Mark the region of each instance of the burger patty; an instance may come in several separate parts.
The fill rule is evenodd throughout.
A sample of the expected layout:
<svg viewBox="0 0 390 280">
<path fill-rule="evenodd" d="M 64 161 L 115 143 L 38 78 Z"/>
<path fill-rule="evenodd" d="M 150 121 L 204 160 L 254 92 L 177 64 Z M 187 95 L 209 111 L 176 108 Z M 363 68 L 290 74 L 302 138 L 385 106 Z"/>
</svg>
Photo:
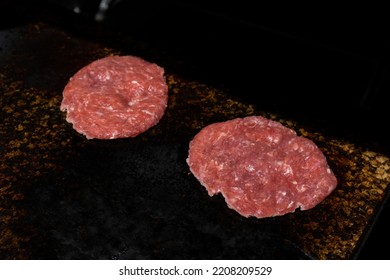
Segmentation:
<svg viewBox="0 0 390 280">
<path fill-rule="evenodd" d="M 158 123 L 164 114 L 168 100 L 168 89 L 164 75 L 164 69 L 156 64 L 148 62 L 141 58 L 133 56 L 110 56 L 95 61 L 79 70 L 69 81 L 63 91 L 63 98 L 60 109 L 67 112 L 66 120 L 73 124 L 74 129 L 88 138 L 107 139 L 134 137 L 147 130 Z"/>
<path fill-rule="evenodd" d="M 322 201 L 336 188 L 337 180 L 320 149 L 309 139 L 297 136 L 295 132 L 279 123 L 260 116 L 250 116 L 212 124 L 202 129 L 189 144 L 189 148 L 187 162 L 192 173 L 206 189 L 211 197 L 220 192 L 224 197 L 227 205 L 245 217 L 253 216 L 259 218 L 278 216 L 293 212 L 298 208 L 302 210 L 311 209 Z"/>
</svg>

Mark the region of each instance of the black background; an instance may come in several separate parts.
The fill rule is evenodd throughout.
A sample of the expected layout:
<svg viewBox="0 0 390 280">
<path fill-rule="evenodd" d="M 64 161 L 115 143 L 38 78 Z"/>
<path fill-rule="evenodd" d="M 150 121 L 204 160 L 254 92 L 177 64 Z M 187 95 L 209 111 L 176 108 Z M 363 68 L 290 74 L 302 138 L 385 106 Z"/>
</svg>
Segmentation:
<svg viewBox="0 0 390 280">
<path fill-rule="evenodd" d="M 384 7 L 377 7 L 373 5 L 333 6 L 320 5 L 306 6 L 286 5 L 270 6 L 249 1 L 215 4 L 205 1 L 151 1 L 136 3 L 132 1 L 113 1 L 103 20 L 98 22 L 116 31 L 124 32 L 146 42 L 186 63 L 186 74 L 211 84 L 228 88 L 235 94 L 257 104 L 265 110 L 281 112 L 286 116 L 317 128 L 322 128 L 329 134 L 344 137 L 390 156 L 389 149 L 387 101 L 389 88 L 389 29 Z M 29 20 L 43 13 L 66 11 L 69 15 L 69 22 L 75 16 L 83 17 L 92 24 L 97 24 L 95 17 L 99 1 L 66 1 L 62 0 L 40 1 L 17 1 L 3 1 L 0 5 L 0 29 L 6 28 Z M 390 216 L 389 206 L 385 206 L 359 257 L 363 259 L 390 259 L 389 232 L 386 226 L 386 219 Z"/>
</svg>

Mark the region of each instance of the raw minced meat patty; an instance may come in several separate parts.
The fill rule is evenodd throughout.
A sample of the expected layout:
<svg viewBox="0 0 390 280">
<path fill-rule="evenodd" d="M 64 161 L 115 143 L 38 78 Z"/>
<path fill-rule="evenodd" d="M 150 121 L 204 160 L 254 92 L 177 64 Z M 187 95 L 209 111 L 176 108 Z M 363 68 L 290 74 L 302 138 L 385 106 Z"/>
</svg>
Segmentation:
<svg viewBox="0 0 390 280">
<path fill-rule="evenodd" d="M 107 139 L 134 137 L 147 130 L 158 123 L 164 114 L 168 100 L 168 89 L 164 75 L 164 69 L 157 65 L 135 56 L 110 56 L 95 61 L 79 70 L 69 81 L 63 91 L 63 98 L 60 109 L 67 112 L 66 120 L 73 124 L 74 129 L 88 138 Z"/>
<path fill-rule="evenodd" d="M 187 162 L 192 173 L 207 190 L 210 196 L 219 193 L 223 195 L 228 206 L 243 216 L 247 217 L 252 216 L 259 218 L 278 216 L 293 212 L 298 208 L 305 210 L 312 208 L 318 204 L 334 190 L 337 184 L 336 178 L 330 168 L 324 155 L 318 147 L 309 139 L 297 136 L 295 132 L 279 123 L 260 116 L 252 116 L 212 124 L 202 129 L 190 143 Z"/>
</svg>

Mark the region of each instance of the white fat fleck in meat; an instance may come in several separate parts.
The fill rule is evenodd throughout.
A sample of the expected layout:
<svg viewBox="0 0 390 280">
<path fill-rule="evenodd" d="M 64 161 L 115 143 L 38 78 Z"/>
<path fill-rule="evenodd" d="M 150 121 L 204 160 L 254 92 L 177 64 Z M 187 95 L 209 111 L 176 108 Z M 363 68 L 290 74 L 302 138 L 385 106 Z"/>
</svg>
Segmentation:
<svg viewBox="0 0 390 280">
<path fill-rule="evenodd" d="M 216 160 L 212 160 L 213 165 L 219 170 L 217 171 L 220 171 L 224 169 L 224 165 L 225 165 L 223 162 L 221 163 Z"/>
<path fill-rule="evenodd" d="M 214 141 L 216 142 L 220 140 L 221 138 L 226 136 L 228 134 L 224 132 L 220 132 L 222 133 L 219 133 L 218 138 Z"/>
<path fill-rule="evenodd" d="M 205 181 L 204 180 L 205 175 L 206 177 L 207 166 L 205 165 L 201 165 L 199 169 L 199 177 L 201 182 Z"/>
<path fill-rule="evenodd" d="M 289 208 L 296 202 L 292 201 L 288 204 L 287 208 Z"/>
<path fill-rule="evenodd" d="M 287 193 L 286 191 L 278 191 L 276 195 L 276 203 L 279 203 L 283 201 Z"/>
<path fill-rule="evenodd" d="M 115 139 L 117 137 L 118 133 L 118 131 L 114 131 L 110 134 L 112 135 L 108 138 L 111 139 Z"/>
<path fill-rule="evenodd" d="M 274 156 L 276 152 L 275 150 L 270 150 L 272 151 L 267 152 L 267 155 L 270 157 L 274 157 Z M 282 163 L 281 160 L 280 163 Z"/>
<path fill-rule="evenodd" d="M 234 180 L 235 181 L 239 181 L 239 177 L 238 177 L 236 172 L 233 172 Z"/>
<path fill-rule="evenodd" d="M 276 136 L 268 135 L 267 138 L 268 141 L 272 143 L 277 144 L 280 142 L 280 136 Z"/>
<path fill-rule="evenodd" d="M 304 184 L 300 185 L 298 185 L 296 186 L 296 190 L 299 192 L 303 192 L 307 190 L 307 186 Z"/>
<path fill-rule="evenodd" d="M 231 203 L 235 203 L 235 202 L 240 200 L 244 197 L 242 196 L 246 197 L 246 195 L 243 189 L 239 187 L 235 186 L 233 186 L 229 192 L 228 198 L 229 196 L 229 202 Z M 225 195 L 227 194 L 226 192 Z"/>
<path fill-rule="evenodd" d="M 271 199 L 271 195 L 270 193 L 267 197 L 263 198 L 261 202 L 263 203 L 270 200 Z"/>
<path fill-rule="evenodd" d="M 134 85 L 132 89 L 133 90 L 133 94 L 136 96 L 140 96 L 142 92 L 146 91 L 145 90 L 144 86 L 142 86 L 144 85 L 135 80 L 134 80 L 130 82 Z"/>
<path fill-rule="evenodd" d="M 137 100 L 132 100 L 128 102 L 129 107 L 130 106 L 133 106 L 138 103 Z"/>
<path fill-rule="evenodd" d="M 251 172 L 255 171 L 255 167 L 254 169 L 253 165 L 250 165 L 250 164 L 246 166 L 245 169 L 250 172 Z"/>
<path fill-rule="evenodd" d="M 147 110 L 141 110 L 142 112 L 149 115 L 153 116 L 155 115 L 151 112 Z"/>
<path fill-rule="evenodd" d="M 263 216 L 263 211 L 261 209 L 257 209 L 256 212 L 257 215 L 259 216 Z"/>
<path fill-rule="evenodd" d="M 276 164 L 276 166 L 278 167 L 274 168 L 280 170 L 283 175 L 288 176 L 286 175 L 291 175 L 293 174 L 293 170 L 290 165 L 285 163 L 286 162 L 281 161 L 277 161 Z"/>
<path fill-rule="evenodd" d="M 258 121 L 255 119 L 251 120 L 251 121 L 244 124 L 245 126 L 249 128 L 253 128 L 257 126 L 258 125 Z"/>
<path fill-rule="evenodd" d="M 295 139 L 292 139 L 288 141 L 289 146 L 292 142 L 292 149 L 295 151 L 299 149 L 299 147 L 298 143 L 296 143 Z"/>
<path fill-rule="evenodd" d="M 245 141 L 241 141 L 239 144 L 240 146 L 245 148 L 246 147 L 252 146 L 256 144 L 252 142 L 247 140 L 243 140 Z"/>
<path fill-rule="evenodd" d="M 128 117 L 127 115 L 126 120 L 127 122 L 131 124 L 138 119 L 136 119 L 136 118 L 132 116 L 133 117 Z"/>
<path fill-rule="evenodd" d="M 232 190 L 236 193 L 238 193 L 243 194 L 244 192 L 242 188 L 235 186 L 236 187 L 232 187 Z"/>
<path fill-rule="evenodd" d="M 99 81 L 100 81 L 104 82 L 109 80 L 111 79 L 111 75 L 109 71 L 105 71 L 104 73 L 98 73 L 97 77 Z"/>
<path fill-rule="evenodd" d="M 282 174 L 286 176 L 289 175 L 293 174 L 293 171 L 290 165 L 284 163 L 282 167 Z"/>
</svg>

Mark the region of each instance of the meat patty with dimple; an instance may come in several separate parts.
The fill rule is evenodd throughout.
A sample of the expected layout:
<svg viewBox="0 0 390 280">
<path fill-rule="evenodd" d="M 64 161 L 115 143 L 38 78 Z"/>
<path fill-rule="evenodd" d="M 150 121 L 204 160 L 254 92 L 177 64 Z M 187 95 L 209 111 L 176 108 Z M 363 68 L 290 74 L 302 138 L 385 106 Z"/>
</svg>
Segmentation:
<svg viewBox="0 0 390 280">
<path fill-rule="evenodd" d="M 251 116 L 212 124 L 202 129 L 191 141 L 189 147 L 187 162 L 192 173 L 207 190 L 210 197 L 220 192 L 224 197 L 227 205 L 245 217 L 253 216 L 259 218 L 278 216 L 293 212 L 298 208 L 305 210 L 312 208 L 321 202 L 336 188 L 337 180 L 334 174 L 330 168 L 324 155 L 314 142 L 309 139 L 299 136 L 292 130 L 275 121 L 270 120 L 260 116 Z"/>
<path fill-rule="evenodd" d="M 92 62 L 78 71 L 69 81 L 63 91 L 63 98 L 60 109 L 67 112 L 66 120 L 73 124 L 74 129 L 88 138 L 107 139 L 134 137 L 144 132 L 158 123 L 164 114 L 168 101 L 168 87 L 165 80 L 164 69 L 156 64 L 135 56 L 109 56 Z"/>
</svg>

